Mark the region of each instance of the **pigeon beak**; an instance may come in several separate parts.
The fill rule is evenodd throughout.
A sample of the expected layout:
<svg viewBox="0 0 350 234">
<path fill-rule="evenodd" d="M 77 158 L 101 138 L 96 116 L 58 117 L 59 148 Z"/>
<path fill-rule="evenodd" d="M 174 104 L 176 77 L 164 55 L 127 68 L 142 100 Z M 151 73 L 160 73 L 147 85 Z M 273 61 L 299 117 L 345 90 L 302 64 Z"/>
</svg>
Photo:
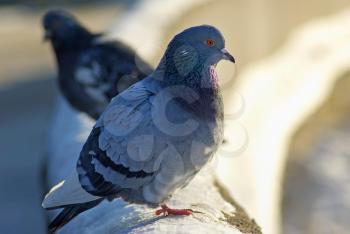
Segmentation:
<svg viewBox="0 0 350 234">
<path fill-rule="evenodd" d="M 230 54 L 226 48 L 223 48 L 221 51 L 223 55 L 223 59 L 228 60 L 234 63 L 235 63 L 235 58 Z"/>
</svg>

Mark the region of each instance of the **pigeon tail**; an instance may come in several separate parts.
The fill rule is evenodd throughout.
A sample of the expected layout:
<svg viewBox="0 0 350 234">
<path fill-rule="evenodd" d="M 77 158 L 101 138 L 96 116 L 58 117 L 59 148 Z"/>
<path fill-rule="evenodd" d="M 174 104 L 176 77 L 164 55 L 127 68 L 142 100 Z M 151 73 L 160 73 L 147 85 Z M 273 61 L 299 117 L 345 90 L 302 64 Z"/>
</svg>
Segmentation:
<svg viewBox="0 0 350 234">
<path fill-rule="evenodd" d="M 98 205 L 104 198 L 101 198 L 90 202 L 79 204 L 69 205 L 65 207 L 64 208 L 55 218 L 49 225 L 48 230 L 49 228 L 49 233 L 54 233 L 59 229 L 61 228 L 71 220 L 81 213 L 85 211 Z"/>
<path fill-rule="evenodd" d="M 91 195 L 82 188 L 78 178 L 77 172 L 73 172 L 67 179 L 54 186 L 45 197 L 42 204 L 43 208 L 48 209 L 55 209 L 60 208 L 67 207 L 71 205 L 76 205 L 83 204 L 94 201 L 100 199 L 100 197 Z"/>
</svg>

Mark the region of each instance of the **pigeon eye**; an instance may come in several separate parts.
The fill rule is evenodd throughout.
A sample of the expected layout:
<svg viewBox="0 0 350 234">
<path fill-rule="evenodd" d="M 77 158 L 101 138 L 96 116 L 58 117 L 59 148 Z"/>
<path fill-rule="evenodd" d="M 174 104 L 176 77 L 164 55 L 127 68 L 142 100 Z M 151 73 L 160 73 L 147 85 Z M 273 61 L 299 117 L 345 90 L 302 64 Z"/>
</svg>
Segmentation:
<svg viewBox="0 0 350 234">
<path fill-rule="evenodd" d="M 207 39 L 206 42 L 207 45 L 211 47 L 215 45 L 215 41 L 212 39 Z"/>
</svg>

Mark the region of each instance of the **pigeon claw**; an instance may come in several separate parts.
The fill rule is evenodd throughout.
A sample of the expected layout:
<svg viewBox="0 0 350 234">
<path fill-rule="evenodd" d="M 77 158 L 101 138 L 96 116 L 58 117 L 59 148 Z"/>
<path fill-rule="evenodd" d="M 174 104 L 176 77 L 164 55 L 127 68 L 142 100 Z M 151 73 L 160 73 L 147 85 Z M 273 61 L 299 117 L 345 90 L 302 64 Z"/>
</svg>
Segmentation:
<svg viewBox="0 0 350 234">
<path fill-rule="evenodd" d="M 173 215 L 174 216 L 188 216 L 192 214 L 193 212 L 193 210 L 189 209 L 174 209 L 170 208 L 166 205 L 162 205 L 160 209 L 156 210 L 155 214 L 158 216 L 162 214 L 165 216 Z"/>
</svg>

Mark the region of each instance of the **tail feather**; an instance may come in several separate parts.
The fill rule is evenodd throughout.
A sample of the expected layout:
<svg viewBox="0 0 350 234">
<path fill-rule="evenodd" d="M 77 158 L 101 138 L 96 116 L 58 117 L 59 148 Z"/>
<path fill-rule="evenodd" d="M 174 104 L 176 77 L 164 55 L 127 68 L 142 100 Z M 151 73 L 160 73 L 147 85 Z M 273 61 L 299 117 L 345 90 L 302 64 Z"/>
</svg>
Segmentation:
<svg viewBox="0 0 350 234">
<path fill-rule="evenodd" d="M 85 203 L 69 205 L 65 207 L 64 207 L 63 211 L 61 211 L 49 225 L 48 227 L 49 231 L 49 233 L 54 233 L 78 215 L 83 212 L 94 207 L 100 203 L 103 199 L 103 198 Z"/>
</svg>

